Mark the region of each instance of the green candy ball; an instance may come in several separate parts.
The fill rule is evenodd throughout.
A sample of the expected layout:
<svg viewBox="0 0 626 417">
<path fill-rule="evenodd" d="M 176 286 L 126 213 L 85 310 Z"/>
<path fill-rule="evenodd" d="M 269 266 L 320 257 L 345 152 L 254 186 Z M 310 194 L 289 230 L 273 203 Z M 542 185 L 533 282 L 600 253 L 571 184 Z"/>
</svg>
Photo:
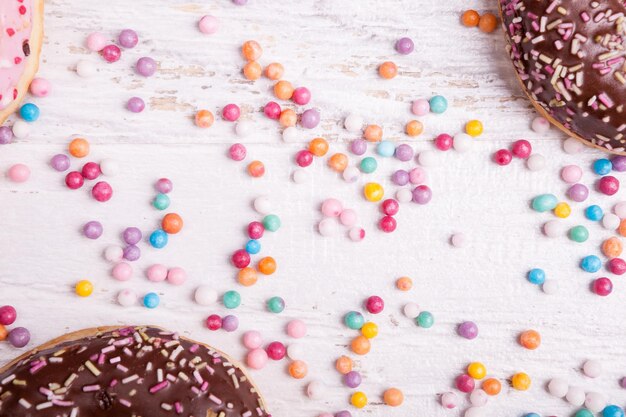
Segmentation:
<svg viewBox="0 0 626 417">
<path fill-rule="evenodd" d="M 236 291 L 232 290 L 231 291 L 227 291 L 223 296 L 223 303 L 225 307 L 229 309 L 233 309 L 239 307 L 241 303 L 241 298 L 240 294 Z"/>
<path fill-rule="evenodd" d="M 535 197 L 532 201 L 532 208 L 536 211 L 541 212 L 545 212 L 554 209 L 558 203 L 557 197 L 552 194 L 545 194 Z"/>
<path fill-rule="evenodd" d="M 434 317 L 430 312 L 426 311 L 421 311 L 416 319 L 417 324 L 421 327 L 425 328 L 429 328 L 433 326 L 434 324 Z"/>
<path fill-rule="evenodd" d="M 157 194 L 153 201 L 153 205 L 156 209 L 160 210 L 164 210 L 168 208 L 170 204 L 170 198 L 165 194 L 159 193 L 161 194 Z"/>
<path fill-rule="evenodd" d="M 577 226 L 572 227 L 569 232 L 569 235 L 570 239 L 574 241 L 579 243 L 584 242 L 589 238 L 589 233 L 586 227 L 585 227 L 581 225 L 577 225 Z"/>
<path fill-rule="evenodd" d="M 351 311 L 345 315 L 344 320 L 345 325 L 349 328 L 355 330 L 359 330 L 363 327 L 365 320 L 361 313 L 355 311 Z"/>
<path fill-rule="evenodd" d="M 373 173 L 377 168 L 377 162 L 375 158 L 371 157 L 366 157 L 361 160 L 360 165 L 360 170 L 364 173 L 368 173 L 366 174 Z"/>
<path fill-rule="evenodd" d="M 271 232 L 274 232 L 278 230 L 281 226 L 281 222 L 280 218 L 276 215 L 272 214 L 265 216 L 262 222 L 265 229 Z"/>
<path fill-rule="evenodd" d="M 574 417 L 594 417 L 594 414 L 588 410 L 586 409 L 581 409 L 576 412 Z"/>
<path fill-rule="evenodd" d="M 270 312 L 275 313 L 281 313 L 285 308 L 285 302 L 281 297 L 275 296 L 274 296 L 267 301 L 267 307 Z"/>
</svg>

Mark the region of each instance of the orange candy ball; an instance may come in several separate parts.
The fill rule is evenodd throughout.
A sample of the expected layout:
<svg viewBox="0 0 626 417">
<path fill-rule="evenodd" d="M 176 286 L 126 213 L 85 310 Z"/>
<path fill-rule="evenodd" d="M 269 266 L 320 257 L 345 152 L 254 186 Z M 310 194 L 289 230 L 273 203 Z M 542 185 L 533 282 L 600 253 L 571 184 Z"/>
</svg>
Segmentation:
<svg viewBox="0 0 626 417">
<path fill-rule="evenodd" d="M 325 155 L 328 151 L 329 147 L 329 142 L 322 138 L 315 138 L 309 142 L 309 151 L 314 155 L 320 157 Z"/>
<path fill-rule="evenodd" d="M 399 406 L 403 403 L 404 397 L 402 391 L 396 388 L 389 388 L 384 392 L 383 397 L 384 402 L 388 405 L 394 407 Z"/>
<path fill-rule="evenodd" d="M 277 265 L 275 259 L 271 257 L 265 257 L 260 260 L 258 264 L 258 268 L 259 272 L 265 275 L 269 275 L 273 274 L 276 270 L 277 269 Z"/>
<path fill-rule="evenodd" d="M 618 231 L 621 236 L 626 236 L 626 219 L 625 219 L 621 221 L 619 227 L 618 226 Z"/>
<path fill-rule="evenodd" d="M 416 120 L 412 120 L 406 124 L 405 129 L 407 135 L 413 137 L 419 136 L 423 131 L 423 126 L 422 122 Z"/>
<path fill-rule="evenodd" d="M 501 389 L 501 385 L 500 381 L 494 378 L 489 378 L 484 380 L 482 384 L 482 388 L 488 395 L 493 396 L 497 395 L 500 393 Z"/>
<path fill-rule="evenodd" d="M 605 240 L 602 245 L 602 251 L 605 256 L 611 259 L 618 257 L 622 254 L 623 247 L 622 243 L 620 239 L 616 237 L 611 237 Z"/>
<path fill-rule="evenodd" d="M 279 119 L 280 124 L 285 127 L 288 127 L 295 126 L 297 122 L 298 117 L 295 111 L 291 109 L 286 109 L 281 112 Z"/>
<path fill-rule="evenodd" d="M 257 272 L 254 268 L 250 267 L 246 267 L 238 271 L 237 279 L 240 284 L 247 287 L 254 285 L 258 281 L 258 276 Z"/>
<path fill-rule="evenodd" d="M 346 356 L 341 356 L 336 360 L 335 365 L 336 370 L 342 374 L 346 374 L 353 370 L 353 360 Z"/>
<path fill-rule="evenodd" d="M 8 336 L 8 332 L 4 325 L 1 325 L 0 323 L 0 341 L 2 341 L 6 340 Z"/>
<path fill-rule="evenodd" d="M 480 16 L 478 12 L 470 9 L 464 12 L 461 17 L 462 24 L 467 27 L 473 27 L 478 26 L 480 18 Z"/>
<path fill-rule="evenodd" d="M 89 154 L 90 148 L 89 142 L 85 139 L 81 138 L 76 138 L 71 141 L 68 148 L 71 155 L 77 158 L 83 158 Z"/>
<path fill-rule="evenodd" d="M 265 169 L 264 164 L 260 161 L 255 160 L 255 161 L 250 162 L 247 167 L 247 170 L 250 176 L 257 178 L 262 177 L 265 173 Z"/>
<path fill-rule="evenodd" d="M 162 228 L 166 233 L 171 234 L 175 234 L 179 232 L 183 227 L 183 220 L 179 214 L 173 213 L 168 213 L 163 217 L 162 222 Z"/>
<path fill-rule="evenodd" d="M 371 347 L 371 343 L 369 339 L 364 336 L 360 335 L 353 339 L 351 343 L 351 348 L 353 352 L 359 355 L 364 355 L 370 352 Z"/>
<path fill-rule="evenodd" d="M 482 32 L 489 33 L 493 32 L 496 28 L 497 24 L 497 19 L 495 15 L 491 13 L 486 13 L 480 17 L 478 27 Z"/>
<path fill-rule="evenodd" d="M 348 156 L 342 153 L 336 153 L 331 156 L 328 161 L 328 164 L 330 168 L 338 172 L 343 172 L 346 168 L 348 164 Z"/>
<path fill-rule="evenodd" d="M 385 79 L 391 79 L 397 76 L 398 70 L 396 64 L 390 61 L 386 61 L 379 66 L 378 70 L 379 76 Z"/>
<path fill-rule="evenodd" d="M 214 122 L 214 115 L 208 110 L 200 110 L 196 113 L 195 118 L 195 123 L 198 127 L 203 128 L 207 128 L 211 127 Z"/>
<path fill-rule="evenodd" d="M 273 91 L 274 89 L 274 94 L 278 99 L 285 100 L 289 100 L 293 96 L 294 88 L 290 82 L 282 80 L 277 82 L 274 86 Z"/>
<path fill-rule="evenodd" d="M 519 343 L 525 348 L 531 350 L 535 350 L 540 346 L 541 342 L 541 336 L 537 331 L 533 330 L 528 330 L 521 333 L 519 337 Z"/>
<path fill-rule="evenodd" d="M 265 69 L 265 75 L 268 79 L 273 80 L 277 80 L 281 79 L 284 73 L 284 67 L 279 63 L 270 63 Z"/>
<path fill-rule="evenodd" d="M 411 278 L 407 277 L 401 277 L 396 280 L 396 288 L 402 291 L 408 291 L 412 288 L 413 284 Z"/>
<path fill-rule="evenodd" d="M 260 64 L 258 62 L 254 61 L 250 61 L 244 66 L 243 71 L 244 77 L 249 80 L 256 80 L 260 78 L 262 73 L 262 68 Z"/>
<path fill-rule="evenodd" d="M 307 374 L 308 370 L 307 364 L 304 362 L 300 360 L 296 360 L 292 362 L 291 362 L 288 369 L 291 376 L 296 379 L 300 379 L 304 378 Z"/>
<path fill-rule="evenodd" d="M 245 59 L 249 61 L 257 61 L 261 57 L 262 53 L 262 48 L 259 43 L 253 40 L 245 41 L 242 47 L 242 53 Z"/>
<path fill-rule="evenodd" d="M 376 142 L 381 141 L 383 136 L 383 132 L 382 128 L 378 125 L 373 124 L 367 126 L 364 132 L 364 138 L 368 141 L 372 142 Z"/>
</svg>

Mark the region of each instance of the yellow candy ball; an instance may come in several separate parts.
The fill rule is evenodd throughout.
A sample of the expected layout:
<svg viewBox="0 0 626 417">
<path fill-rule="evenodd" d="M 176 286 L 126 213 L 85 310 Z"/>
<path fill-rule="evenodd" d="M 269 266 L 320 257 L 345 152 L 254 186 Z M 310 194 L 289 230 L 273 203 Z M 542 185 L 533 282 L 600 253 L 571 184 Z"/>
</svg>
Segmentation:
<svg viewBox="0 0 626 417">
<path fill-rule="evenodd" d="M 93 285 L 90 281 L 86 280 L 81 280 L 76 284 L 75 289 L 75 293 L 79 296 L 83 297 L 87 297 L 92 294 L 93 290 Z"/>
<path fill-rule="evenodd" d="M 562 203 L 558 203 L 554 209 L 554 213 L 557 217 L 562 218 L 567 218 L 571 213 L 571 208 L 568 203 L 564 202 L 560 202 Z"/>
<path fill-rule="evenodd" d="M 378 334 L 378 327 L 375 323 L 371 322 L 367 322 L 362 326 L 361 331 L 362 335 L 369 339 L 375 338 Z"/>
<path fill-rule="evenodd" d="M 483 131 L 483 127 L 482 123 L 478 120 L 471 120 L 466 123 L 465 128 L 467 134 L 473 137 L 476 137 L 481 135 Z"/>
<path fill-rule="evenodd" d="M 366 406 L 368 401 L 366 396 L 365 393 L 361 392 L 355 392 L 351 397 L 351 404 L 355 407 L 360 409 Z"/>
<path fill-rule="evenodd" d="M 482 379 L 486 376 L 487 372 L 485 365 L 479 362 L 473 362 L 468 365 L 467 371 L 468 375 L 474 379 L 478 379 L 476 380 Z"/>
<path fill-rule="evenodd" d="M 529 376 L 525 373 L 521 372 L 517 373 L 512 377 L 511 382 L 514 389 L 522 391 L 528 390 L 531 384 L 531 380 Z"/>
<path fill-rule="evenodd" d="M 364 195 L 367 200 L 371 202 L 378 202 L 383 198 L 384 194 L 384 189 L 380 184 L 376 183 L 367 183 L 364 187 Z"/>
</svg>

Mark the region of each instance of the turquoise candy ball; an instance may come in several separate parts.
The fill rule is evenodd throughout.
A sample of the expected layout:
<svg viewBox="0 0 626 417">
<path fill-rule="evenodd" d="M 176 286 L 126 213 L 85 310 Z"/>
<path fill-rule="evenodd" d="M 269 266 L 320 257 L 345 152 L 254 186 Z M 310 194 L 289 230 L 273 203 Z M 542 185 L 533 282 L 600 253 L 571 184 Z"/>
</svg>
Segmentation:
<svg viewBox="0 0 626 417">
<path fill-rule="evenodd" d="M 439 114 L 443 113 L 447 110 L 448 104 L 446 98 L 440 95 L 437 95 L 432 97 L 429 101 L 430 107 L 430 111 L 434 113 Z"/>
<path fill-rule="evenodd" d="M 33 122 L 37 120 L 40 116 L 40 112 L 39 107 L 32 103 L 27 103 L 20 107 L 19 111 L 21 118 L 27 122 Z"/>
<path fill-rule="evenodd" d="M 365 322 L 365 320 L 362 314 L 355 311 L 351 311 L 344 316 L 344 322 L 347 327 L 354 330 L 360 330 Z"/>
<path fill-rule="evenodd" d="M 280 218 L 276 215 L 272 214 L 270 214 L 264 217 L 262 222 L 265 229 L 271 232 L 274 232 L 278 230 L 281 226 L 281 222 Z"/>
<path fill-rule="evenodd" d="M 239 293 L 236 291 L 232 290 L 224 293 L 223 298 L 223 303 L 226 308 L 230 309 L 234 309 L 240 306 L 241 302 L 241 297 Z"/>
<path fill-rule="evenodd" d="M 594 417 L 594 414 L 590 411 L 586 409 L 580 409 L 582 410 L 578 410 L 575 414 L 574 417 Z"/>
<path fill-rule="evenodd" d="M 581 269 L 587 272 L 594 273 L 600 270 L 602 265 L 602 261 L 598 256 L 594 255 L 588 255 L 582 259 L 580 265 Z"/>
<path fill-rule="evenodd" d="M 393 142 L 385 140 L 383 140 L 377 144 L 376 149 L 377 154 L 381 156 L 382 157 L 392 157 L 395 153 L 395 148 L 396 148 Z"/>
<path fill-rule="evenodd" d="M 528 413 L 523 416 L 525 417 L 542 417 L 538 414 L 533 412 L 534 413 Z"/>
<path fill-rule="evenodd" d="M 364 173 L 368 173 L 366 174 L 373 173 L 377 168 L 377 164 L 378 166 L 376 159 L 372 157 L 366 157 L 361 160 L 360 165 L 360 170 Z"/>
<path fill-rule="evenodd" d="M 281 313 L 285 308 L 285 302 L 283 298 L 276 296 L 274 296 L 267 301 L 267 307 L 270 312 L 275 313 Z"/>
<path fill-rule="evenodd" d="M 591 205 L 585 209 L 585 215 L 589 220 L 594 221 L 598 221 L 602 219 L 603 215 L 603 211 L 601 207 L 597 205 Z"/>
<path fill-rule="evenodd" d="M 576 242 L 581 243 L 586 241 L 589 237 L 589 233 L 586 227 L 585 227 L 581 225 L 577 225 L 577 226 L 572 227 L 569 232 L 569 235 L 570 239 Z"/>
<path fill-rule="evenodd" d="M 533 284 L 540 285 L 544 283 L 546 279 L 545 271 L 539 268 L 534 268 L 529 271 L 527 277 L 528 281 L 532 283 Z"/>
<path fill-rule="evenodd" d="M 540 212 L 544 212 L 549 211 L 554 209 L 558 203 L 557 197 L 552 194 L 543 194 L 536 197 L 532 200 L 532 208 L 536 211 Z"/>
<path fill-rule="evenodd" d="M 423 312 L 420 312 L 416 319 L 417 324 L 421 327 L 425 328 L 429 328 L 433 326 L 434 324 L 434 317 L 430 312 L 426 311 L 421 311 Z"/>
<path fill-rule="evenodd" d="M 160 193 L 158 194 L 157 194 L 153 201 L 153 205 L 156 209 L 160 210 L 164 210 L 168 208 L 170 205 L 170 198 L 165 194 Z"/>
<path fill-rule="evenodd" d="M 150 235 L 149 239 L 151 246 L 155 248 L 160 249 L 166 246 L 168 242 L 168 236 L 166 232 L 160 229 L 157 230 L 156 230 Z"/>
<path fill-rule="evenodd" d="M 608 405 L 603 409 L 602 413 L 602 417 L 624 417 L 624 412 L 621 407 L 620 407 L 616 405 Z"/>
<path fill-rule="evenodd" d="M 146 308 L 152 309 L 156 308 L 159 304 L 160 300 L 159 295 L 153 292 L 150 292 L 145 295 L 143 299 L 143 303 Z"/>
</svg>

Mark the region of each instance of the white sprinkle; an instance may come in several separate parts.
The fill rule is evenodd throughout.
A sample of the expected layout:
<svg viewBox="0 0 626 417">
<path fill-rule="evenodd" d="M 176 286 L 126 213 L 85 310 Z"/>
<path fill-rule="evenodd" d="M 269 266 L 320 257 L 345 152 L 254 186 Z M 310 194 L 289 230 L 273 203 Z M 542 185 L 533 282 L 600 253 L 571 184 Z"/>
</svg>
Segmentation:
<svg viewBox="0 0 626 417">
<path fill-rule="evenodd" d="M 31 404 L 26 400 L 23 398 L 22 397 L 19 401 L 19 404 L 23 407 L 27 409 L 31 408 Z"/>
<path fill-rule="evenodd" d="M 16 378 L 16 375 L 14 374 L 12 374 L 5 378 L 1 381 L 2 385 L 4 385 L 12 381 Z"/>
<path fill-rule="evenodd" d="M 163 376 L 163 371 L 160 367 L 158 370 L 157 368 L 157 382 L 162 382 L 164 377 Z"/>
<path fill-rule="evenodd" d="M 169 359 L 173 361 L 176 360 L 179 354 L 184 351 L 184 349 L 181 345 L 177 346 L 171 354 L 169 358 Z"/>
<path fill-rule="evenodd" d="M 219 405 L 222 404 L 222 400 L 215 396 L 216 395 L 210 394 L 209 397 L 210 400 Z"/>
<path fill-rule="evenodd" d="M 85 366 L 91 371 L 94 376 L 99 376 L 101 373 L 95 365 L 89 360 L 88 359 L 85 363 Z"/>
<path fill-rule="evenodd" d="M 121 357 L 119 356 L 115 357 L 114 357 L 109 360 L 109 363 L 112 364 L 119 363 L 121 361 Z"/>
<path fill-rule="evenodd" d="M 122 384 L 126 384 L 130 382 L 132 382 L 138 379 L 140 377 L 136 374 L 135 374 L 133 375 L 132 375 L 123 379 L 122 380 Z"/>
<path fill-rule="evenodd" d="M 77 417 L 78 413 L 78 407 L 74 407 L 76 408 L 73 408 L 70 414 L 70 417 Z"/>
</svg>

